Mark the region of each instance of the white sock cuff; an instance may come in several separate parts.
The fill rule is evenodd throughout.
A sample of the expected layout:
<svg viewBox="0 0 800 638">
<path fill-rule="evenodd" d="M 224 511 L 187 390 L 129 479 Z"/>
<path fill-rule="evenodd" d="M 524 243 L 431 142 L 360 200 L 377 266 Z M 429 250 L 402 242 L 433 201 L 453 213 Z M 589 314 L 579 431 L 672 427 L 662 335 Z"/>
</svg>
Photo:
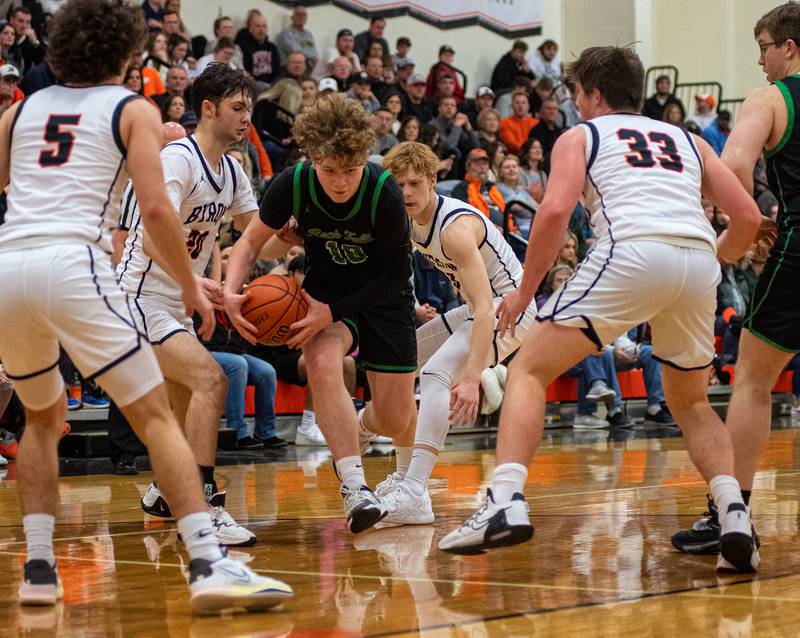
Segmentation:
<svg viewBox="0 0 800 638">
<path fill-rule="evenodd" d="M 177 521 L 177 525 L 183 538 L 191 538 L 200 531 L 207 528 L 213 528 L 213 523 L 210 515 L 208 511 L 199 511 L 188 514 Z"/>
<path fill-rule="evenodd" d="M 497 465 L 493 471 L 493 478 L 497 476 L 500 473 L 512 472 L 522 476 L 523 482 L 527 479 L 528 473 L 528 468 L 524 465 L 517 463 L 504 463 L 504 464 Z"/>
<path fill-rule="evenodd" d="M 726 475 L 718 475 L 709 480 L 709 486 L 712 491 L 728 488 L 734 488 L 738 490 L 740 489 L 738 481 L 734 476 Z"/>
<path fill-rule="evenodd" d="M 30 528 L 49 529 L 51 534 L 54 529 L 55 521 L 55 516 L 48 514 L 29 514 L 24 516 L 23 517 L 23 527 L 26 531 Z"/>
</svg>

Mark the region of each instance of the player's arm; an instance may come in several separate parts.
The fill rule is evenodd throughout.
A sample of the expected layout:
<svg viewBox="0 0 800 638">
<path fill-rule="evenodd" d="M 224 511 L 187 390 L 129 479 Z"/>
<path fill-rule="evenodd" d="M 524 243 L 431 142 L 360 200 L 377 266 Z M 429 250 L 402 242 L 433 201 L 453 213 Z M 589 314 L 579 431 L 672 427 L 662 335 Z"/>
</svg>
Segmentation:
<svg viewBox="0 0 800 638">
<path fill-rule="evenodd" d="M 580 196 L 586 177 L 586 140 L 583 126 L 576 126 L 560 136 L 553 149 L 551 159 L 551 171 L 547 189 L 530 231 L 523 278 L 519 289 L 505 297 L 498 308 L 498 329 L 501 333 L 510 328 L 514 334 L 517 319 L 530 304 L 539 286 L 554 262 L 561 247 L 571 214 Z"/>
<path fill-rule="evenodd" d="M 442 245 L 445 252 L 456 265 L 462 285 L 461 292 L 468 302 L 474 314 L 469 355 L 456 386 L 451 390 L 450 421 L 456 425 L 471 423 L 477 418 L 481 374 L 486 366 L 489 356 L 495 322 L 492 292 L 487 271 L 478 247 L 485 234 L 485 225 L 474 216 L 462 216 L 455 220 L 445 230 L 442 236 Z"/>
<path fill-rule="evenodd" d="M 18 108 L 21 103 L 16 103 L 10 107 L 5 111 L 0 119 L 0 191 L 4 191 L 9 184 L 10 178 L 10 155 L 11 133 L 11 126 Z"/>
<path fill-rule="evenodd" d="M 203 293 L 192 271 L 181 228 L 173 205 L 166 191 L 160 155 L 162 136 L 162 125 L 157 113 L 145 100 L 136 99 L 127 103 L 123 109 L 120 124 L 120 132 L 123 143 L 127 150 L 127 165 L 137 197 L 142 221 L 154 247 L 167 271 L 181 287 L 187 317 L 198 311 L 202 321 L 198 334 L 207 340 L 213 333 L 215 322 L 212 305 Z"/>
<path fill-rule="evenodd" d="M 703 162 L 703 176 L 702 191 L 715 205 L 724 210 L 730 216 L 730 226 L 720 236 L 717 241 L 717 254 L 719 259 L 725 263 L 734 263 L 746 252 L 756 239 L 761 223 L 761 215 L 753 198 L 745 189 L 737 177 L 716 154 L 707 142 L 696 136 L 695 141 Z M 752 164 L 750 168 L 752 174 Z"/>
<path fill-rule="evenodd" d="M 771 136 L 774 124 L 773 93 L 780 93 L 775 85 L 754 90 L 744 102 L 737 116 L 736 123 L 726 143 L 721 157 L 726 166 L 732 170 L 748 193 L 753 194 L 753 170 Z"/>
</svg>

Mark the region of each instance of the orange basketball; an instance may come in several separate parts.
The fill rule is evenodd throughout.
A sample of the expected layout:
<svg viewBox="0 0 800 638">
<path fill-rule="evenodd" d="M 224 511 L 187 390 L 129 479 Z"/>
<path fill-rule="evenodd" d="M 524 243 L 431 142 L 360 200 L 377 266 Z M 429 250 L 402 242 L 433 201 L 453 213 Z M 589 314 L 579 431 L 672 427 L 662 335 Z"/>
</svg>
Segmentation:
<svg viewBox="0 0 800 638">
<path fill-rule="evenodd" d="M 308 305 L 299 286 L 293 278 L 280 275 L 266 275 L 251 281 L 246 290 L 246 298 L 242 306 L 242 316 L 257 328 L 257 340 L 264 345 L 273 346 L 283 345 L 291 335 L 290 325 L 306 317 Z"/>
</svg>

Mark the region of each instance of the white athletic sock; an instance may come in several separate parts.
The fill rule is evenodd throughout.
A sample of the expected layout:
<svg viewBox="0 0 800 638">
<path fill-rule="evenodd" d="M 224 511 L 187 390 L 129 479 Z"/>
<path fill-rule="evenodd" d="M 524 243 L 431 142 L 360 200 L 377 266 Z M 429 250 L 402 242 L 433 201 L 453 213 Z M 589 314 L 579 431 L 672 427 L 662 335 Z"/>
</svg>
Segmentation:
<svg viewBox="0 0 800 638">
<path fill-rule="evenodd" d="M 359 456 L 351 456 L 339 459 L 335 463 L 336 471 L 342 484 L 353 490 L 359 490 L 366 482 L 361 457 Z"/>
<path fill-rule="evenodd" d="M 301 430 L 306 431 L 310 428 L 314 426 L 316 422 L 315 412 L 312 410 L 304 410 L 299 428 Z"/>
<path fill-rule="evenodd" d="M 652 416 L 656 415 L 660 410 L 661 412 L 661 405 L 659 404 L 648 404 L 647 409 L 647 414 Z"/>
<path fill-rule="evenodd" d="M 39 559 L 48 561 L 51 566 L 55 565 L 55 559 L 52 540 L 55 521 L 55 517 L 48 514 L 29 514 L 23 517 L 23 526 L 27 544 L 27 556 L 26 560 L 32 560 Z"/>
<path fill-rule="evenodd" d="M 720 523 L 722 523 L 728 511 L 728 506 L 733 503 L 744 503 L 738 482 L 735 477 L 727 475 L 718 475 L 709 480 L 709 487 L 712 493 L 712 496 L 718 508 Z"/>
<path fill-rule="evenodd" d="M 524 487 L 528 472 L 527 467 L 518 463 L 506 463 L 497 466 L 493 471 L 492 484 L 492 492 L 495 504 L 500 504 L 510 501 L 515 492 L 523 493 Z"/>
<path fill-rule="evenodd" d="M 223 555 L 218 542 L 210 515 L 206 510 L 189 514 L 177 521 L 178 528 L 182 539 L 191 559 L 201 558 L 214 562 L 221 559 Z"/>
<path fill-rule="evenodd" d="M 411 458 L 410 464 L 403 480 L 406 485 L 408 485 L 415 494 L 420 495 L 424 492 L 437 459 L 437 455 L 428 450 L 419 448 L 414 448 Z"/>
<path fill-rule="evenodd" d="M 413 446 L 405 447 L 395 446 L 396 462 L 396 472 L 400 477 L 401 479 L 405 477 L 408 471 L 412 456 Z"/>
</svg>

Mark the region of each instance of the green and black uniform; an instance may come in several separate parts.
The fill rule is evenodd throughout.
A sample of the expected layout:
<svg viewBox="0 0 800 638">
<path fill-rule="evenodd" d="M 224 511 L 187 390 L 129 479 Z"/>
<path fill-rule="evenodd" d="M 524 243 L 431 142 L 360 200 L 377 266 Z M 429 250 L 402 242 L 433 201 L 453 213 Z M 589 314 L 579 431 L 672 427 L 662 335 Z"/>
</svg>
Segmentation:
<svg viewBox="0 0 800 638">
<path fill-rule="evenodd" d="M 329 305 L 334 321 L 343 321 L 353 335 L 353 348 L 359 347 L 359 361 L 365 369 L 381 372 L 412 372 L 416 370 L 416 344 L 414 302 L 411 284 L 411 246 L 409 225 L 402 192 L 388 172 L 367 162 L 358 191 L 344 205 L 333 202 L 324 192 L 310 160 L 285 170 L 272 181 L 261 203 L 259 217 L 269 228 L 280 229 L 294 215 L 304 236 L 306 255 L 306 272 L 304 287 L 312 297 Z"/>
<path fill-rule="evenodd" d="M 763 271 L 756 283 L 744 325 L 752 334 L 779 349 L 788 352 L 800 352 L 800 75 L 793 75 L 774 83 L 780 90 L 787 106 L 787 124 L 784 134 L 776 147 L 764 151 L 768 184 L 779 203 L 777 222 L 778 234 Z"/>
</svg>

